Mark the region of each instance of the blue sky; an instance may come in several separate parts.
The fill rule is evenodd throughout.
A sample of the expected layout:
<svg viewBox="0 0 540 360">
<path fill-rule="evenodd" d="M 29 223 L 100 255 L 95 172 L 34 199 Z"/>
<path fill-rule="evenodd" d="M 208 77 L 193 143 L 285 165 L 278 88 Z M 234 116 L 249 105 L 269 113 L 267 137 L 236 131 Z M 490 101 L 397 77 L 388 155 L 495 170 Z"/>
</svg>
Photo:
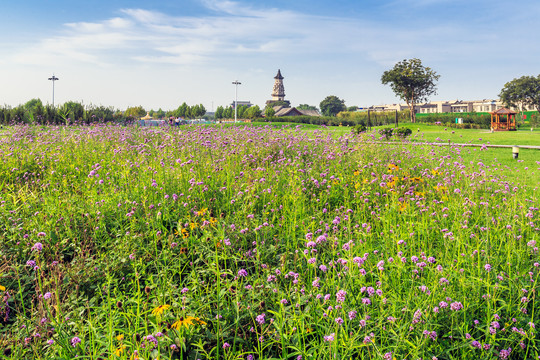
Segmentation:
<svg viewBox="0 0 540 360">
<path fill-rule="evenodd" d="M 263 1 L 203 0 L 106 1 L 21 0 L 1 2 L 0 8 L 0 45 L 0 104 L 17 105 L 38 97 L 46 103 L 52 101 L 52 83 L 46 79 L 54 73 L 60 79 L 55 86 L 55 104 L 71 100 L 120 108 L 141 105 L 147 109 L 173 109 L 185 101 L 189 104 L 202 103 L 209 110 L 234 101 L 234 80 L 239 79 L 238 98 L 263 106 L 272 91 L 273 78 L 279 67 L 284 77 L 286 97 L 294 105 L 305 103 L 317 106 L 327 95 L 335 95 L 345 100 L 347 105 L 367 105 L 398 102 L 390 88 L 379 83 L 382 73 L 404 58 L 418 58 L 441 75 L 435 100 L 496 98 L 505 82 L 524 75 L 539 75 L 540 39 L 537 35 L 540 2 L 536 0 L 503 1 L 499 0 L 333 0 L 283 0 Z"/>
</svg>

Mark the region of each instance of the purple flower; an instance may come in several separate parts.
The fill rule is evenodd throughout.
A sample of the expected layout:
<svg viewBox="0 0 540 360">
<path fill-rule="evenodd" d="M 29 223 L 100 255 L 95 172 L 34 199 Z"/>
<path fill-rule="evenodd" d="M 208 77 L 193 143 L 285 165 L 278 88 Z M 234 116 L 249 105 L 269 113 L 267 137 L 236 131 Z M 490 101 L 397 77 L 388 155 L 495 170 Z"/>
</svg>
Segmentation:
<svg viewBox="0 0 540 360">
<path fill-rule="evenodd" d="M 339 290 L 336 294 L 336 300 L 341 303 L 343 303 L 345 301 L 346 291 L 343 290 Z"/>
<path fill-rule="evenodd" d="M 46 292 L 43 297 L 46 299 L 50 299 L 52 295 L 50 292 Z"/>
<path fill-rule="evenodd" d="M 46 233 L 44 232 L 40 232 L 36 235 L 39 237 L 43 237 L 46 236 Z"/>
<path fill-rule="evenodd" d="M 72 347 L 76 347 L 77 345 L 77 344 L 81 343 L 81 339 L 78 337 L 76 336 L 71 339 L 71 343 Z"/>
<path fill-rule="evenodd" d="M 223 344 L 223 349 L 227 349 L 230 348 L 230 344 L 226 342 Z"/>
<path fill-rule="evenodd" d="M 43 248 L 43 247 L 42 243 L 38 242 L 36 243 L 35 243 L 33 247 L 31 249 L 32 251 L 36 251 L 41 252 Z"/>
<path fill-rule="evenodd" d="M 257 316 L 256 319 L 257 323 L 260 323 L 258 324 L 263 325 L 265 322 L 265 313 L 262 314 Z"/>
<path fill-rule="evenodd" d="M 181 291 L 182 294 L 184 294 L 188 292 L 189 290 L 189 289 L 184 287 Z"/>
<path fill-rule="evenodd" d="M 37 265 L 36 264 L 34 260 L 28 260 L 26 263 L 26 265 L 33 267 Z"/>
<path fill-rule="evenodd" d="M 356 318 L 357 314 L 357 312 L 353 310 L 354 311 L 350 311 L 348 314 L 349 319 L 352 320 Z"/>
<path fill-rule="evenodd" d="M 244 269 L 240 269 L 238 272 L 238 276 L 241 277 L 246 277 L 248 274 L 246 270 Z"/>
<path fill-rule="evenodd" d="M 450 304 L 450 306 L 451 310 L 455 311 L 459 311 L 459 310 L 463 309 L 463 306 L 461 302 L 454 302 Z"/>
<path fill-rule="evenodd" d="M 368 298 L 363 298 L 362 301 L 362 303 L 366 305 L 370 305 L 371 303 L 370 299 Z"/>
<path fill-rule="evenodd" d="M 488 272 L 490 272 L 492 268 L 493 267 L 489 264 L 485 264 L 484 267 L 484 269 Z"/>
<path fill-rule="evenodd" d="M 340 325 L 342 325 L 344 321 L 341 317 L 339 317 L 335 319 L 335 322 Z"/>
<path fill-rule="evenodd" d="M 333 342 L 335 339 L 335 333 L 331 333 L 330 335 L 326 336 L 324 336 L 324 341 L 329 342 Z"/>
</svg>

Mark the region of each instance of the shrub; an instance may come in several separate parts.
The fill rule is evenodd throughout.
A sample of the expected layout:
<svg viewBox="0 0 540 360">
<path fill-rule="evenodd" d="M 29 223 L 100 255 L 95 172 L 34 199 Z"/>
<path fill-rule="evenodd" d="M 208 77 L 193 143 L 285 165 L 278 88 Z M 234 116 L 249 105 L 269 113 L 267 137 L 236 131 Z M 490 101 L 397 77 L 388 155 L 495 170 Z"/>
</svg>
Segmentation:
<svg viewBox="0 0 540 360">
<path fill-rule="evenodd" d="M 394 131 L 394 135 L 395 135 L 402 138 L 406 138 L 406 137 L 411 135 L 412 134 L 412 130 L 410 128 L 404 127 L 399 127 L 401 128 L 396 128 Z"/>
<path fill-rule="evenodd" d="M 391 128 L 383 128 L 378 131 L 380 135 L 386 139 L 388 139 L 392 136 L 393 132 L 393 129 Z"/>
<path fill-rule="evenodd" d="M 366 126 L 363 124 L 358 124 L 353 128 L 353 132 L 357 134 L 364 132 L 367 130 Z"/>
</svg>

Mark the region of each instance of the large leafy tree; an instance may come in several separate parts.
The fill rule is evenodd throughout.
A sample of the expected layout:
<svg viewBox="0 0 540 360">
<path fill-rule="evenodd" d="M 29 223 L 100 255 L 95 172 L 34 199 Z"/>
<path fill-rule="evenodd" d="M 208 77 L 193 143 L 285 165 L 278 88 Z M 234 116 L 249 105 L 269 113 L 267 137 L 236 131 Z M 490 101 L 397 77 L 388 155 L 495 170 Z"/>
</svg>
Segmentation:
<svg viewBox="0 0 540 360">
<path fill-rule="evenodd" d="M 534 106 L 540 113 L 540 74 L 538 77 L 530 76 L 523 76 L 506 83 L 500 93 L 499 96 L 504 104 L 509 107 L 515 107 L 523 110 L 524 105 Z"/>
<path fill-rule="evenodd" d="M 436 83 L 440 77 L 437 73 L 430 68 L 423 66 L 421 60 L 417 59 L 405 60 L 399 62 L 391 69 L 384 72 L 381 78 L 382 83 L 386 85 L 389 84 L 396 95 L 401 99 L 406 102 L 409 107 L 411 116 L 411 121 L 415 122 L 416 118 L 415 113 L 415 104 L 427 101 L 428 97 L 436 93 Z"/>
<path fill-rule="evenodd" d="M 321 100 L 320 106 L 321 112 L 326 116 L 336 116 L 339 112 L 344 111 L 347 109 L 344 103 L 345 101 L 340 99 L 336 96 L 332 95 L 326 97 L 322 102 Z"/>
<path fill-rule="evenodd" d="M 128 107 L 124 113 L 125 118 L 126 117 L 133 118 L 137 118 L 142 117 L 146 114 L 146 110 L 141 106 L 137 106 L 135 107 Z"/>
</svg>

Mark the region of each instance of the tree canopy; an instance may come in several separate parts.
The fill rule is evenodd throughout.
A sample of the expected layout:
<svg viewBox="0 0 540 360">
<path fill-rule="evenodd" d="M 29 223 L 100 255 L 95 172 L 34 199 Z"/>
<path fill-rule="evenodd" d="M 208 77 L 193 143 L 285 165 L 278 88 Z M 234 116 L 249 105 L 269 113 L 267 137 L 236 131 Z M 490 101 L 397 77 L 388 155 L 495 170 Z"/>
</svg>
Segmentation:
<svg viewBox="0 0 540 360">
<path fill-rule="evenodd" d="M 298 108 L 296 109 L 303 110 L 317 110 L 319 109 L 315 106 L 310 105 L 306 104 L 301 104 L 295 108 Z"/>
<path fill-rule="evenodd" d="M 499 96 L 502 101 L 506 106 L 520 108 L 522 111 L 524 105 L 534 106 L 540 113 L 540 74 L 538 77 L 530 76 L 523 76 L 519 78 L 516 78 L 511 81 L 506 83 L 500 93 Z"/>
<path fill-rule="evenodd" d="M 137 118 L 142 117 L 146 114 L 146 110 L 141 106 L 136 106 L 138 107 L 129 107 L 125 110 L 124 115 L 124 116 L 133 118 Z"/>
<path fill-rule="evenodd" d="M 332 95 L 326 97 L 322 102 L 321 100 L 320 106 L 321 112 L 326 116 L 336 116 L 339 112 L 344 111 L 347 109 L 344 103 L 345 101 L 340 99 L 336 96 Z"/>
<path fill-rule="evenodd" d="M 415 113 L 415 104 L 427 101 L 428 97 L 436 93 L 436 83 L 440 77 L 437 73 L 430 68 L 423 66 L 421 60 L 417 59 L 405 60 L 399 62 L 391 69 L 384 72 L 381 78 L 382 83 L 385 85 L 389 84 L 396 95 L 401 99 L 407 103 L 411 111 L 411 121 L 414 122 L 416 118 Z"/>
</svg>

